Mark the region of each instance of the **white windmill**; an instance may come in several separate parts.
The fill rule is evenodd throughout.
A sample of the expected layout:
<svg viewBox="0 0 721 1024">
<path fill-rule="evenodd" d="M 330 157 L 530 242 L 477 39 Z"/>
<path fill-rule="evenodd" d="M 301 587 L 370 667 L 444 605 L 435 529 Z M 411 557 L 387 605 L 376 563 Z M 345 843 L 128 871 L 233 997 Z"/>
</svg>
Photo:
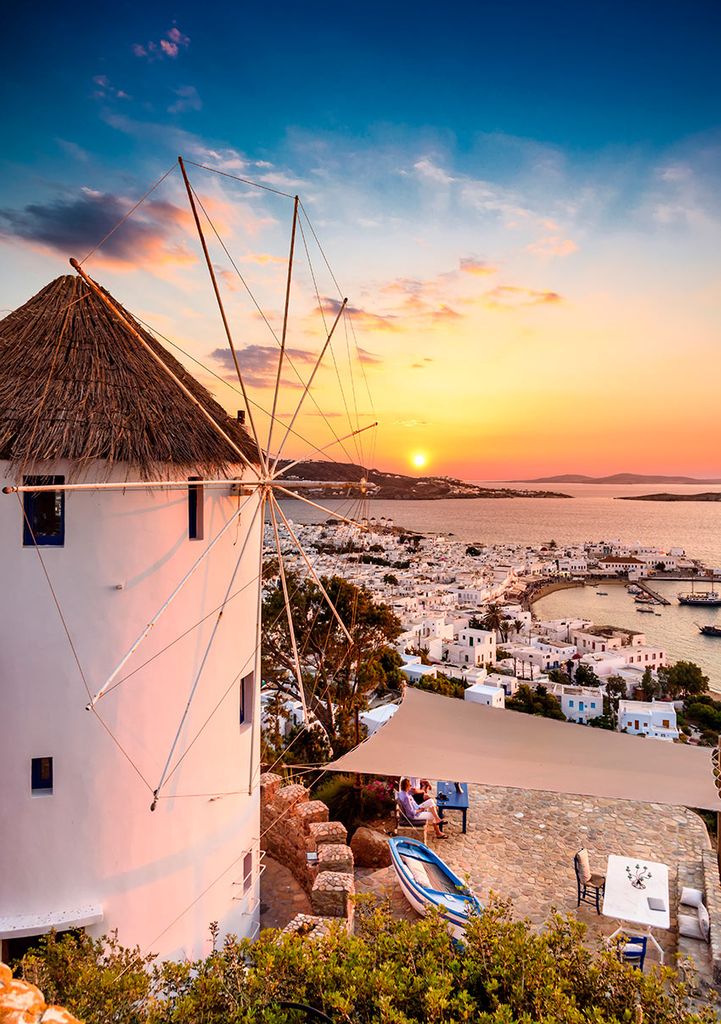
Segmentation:
<svg viewBox="0 0 721 1024">
<path fill-rule="evenodd" d="M 292 415 L 281 420 L 277 406 L 283 378 L 296 233 L 304 210 L 295 196 L 277 373 L 266 438 L 259 435 L 260 406 L 249 395 L 200 220 L 205 210 L 179 163 L 234 364 L 249 426 L 229 415 L 139 320 L 133 317 L 73 259 L 76 276 L 60 277 L 0 322 L 0 478 L 5 496 L 0 503 L 0 548 L 5 579 L 1 603 L 0 686 L 0 774 L 3 780 L 4 835 L 0 876 L 0 933 L 6 957 L 19 953 L 23 942 L 52 928 L 84 927 L 96 935 L 117 928 L 121 940 L 167 956 L 196 956 L 207 952 L 208 924 L 218 920 L 222 931 L 250 937 L 257 933 L 259 896 L 259 657 L 263 522 L 270 517 L 284 594 L 289 597 L 279 532 L 285 529 L 314 581 L 324 589 L 278 499 L 289 495 L 325 512 L 285 476 L 295 461 L 280 461 L 289 437 L 298 435 L 297 420 L 347 305 L 342 301 Z M 356 421 L 348 433 L 312 450 L 321 453 L 371 428 Z M 288 609 L 296 672 L 302 671 Z"/>
</svg>

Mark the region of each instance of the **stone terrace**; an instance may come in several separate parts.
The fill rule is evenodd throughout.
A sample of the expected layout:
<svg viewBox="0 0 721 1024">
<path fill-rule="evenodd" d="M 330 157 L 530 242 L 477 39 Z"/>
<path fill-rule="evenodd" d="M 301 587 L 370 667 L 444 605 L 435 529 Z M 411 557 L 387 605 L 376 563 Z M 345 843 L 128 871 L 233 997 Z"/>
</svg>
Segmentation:
<svg viewBox="0 0 721 1024">
<path fill-rule="evenodd" d="M 662 862 L 668 865 L 672 918 L 670 931 L 656 931 L 655 935 L 668 955 L 677 951 L 676 913 L 679 884 L 703 888 L 702 856 L 711 847 L 706 828 L 699 816 L 685 808 L 472 785 L 469 790 L 468 832 L 461 834 L 459 813 L 448 813 L 447 840 L 429 842 L 460 877 L 468 877 L 472 888 L 485 901 L 492 891 L 513 901 L 514 916 L 528 918 L 535 927 L 544 923 L 553 908 L 563 913 L 572 911 L 588 925 L 591 940 L 610 934 L 617 925 L 612 920 L 596 914 L 594 907 L 583 904 L 576 911 L 576 885 L 572 859 L 579 847 L 587 846 L 593 871 L 605 873 L 607 855 L 612 853 Z M 392 868 L 356 871 L 357 891 L 391 896 L 394 912 L 403 916 L 415 916 L 402 898 Z M 649 960 L 655 958 L 655 950 L 649 945 Z M 707 949 L 699 944 L 701 956 Z"/>
</svg>

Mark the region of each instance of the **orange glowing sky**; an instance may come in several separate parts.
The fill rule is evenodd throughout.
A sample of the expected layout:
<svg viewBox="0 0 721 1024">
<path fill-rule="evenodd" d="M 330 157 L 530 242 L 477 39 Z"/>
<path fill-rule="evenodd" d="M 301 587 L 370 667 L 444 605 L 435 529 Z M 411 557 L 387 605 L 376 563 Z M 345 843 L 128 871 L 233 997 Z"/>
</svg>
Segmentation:
<svg viewBox="0 0 721 1024">
<path fill-rule="evenodd" d="M 719 424 L 721 368 L 721 140 L 715 127 L 684 132 L 682 119 L 647 143 L 615 138 L 597 108 L 577 112 L 580 143 L 559 142 L 549 107 L 544 137 L 464 126 L 463 143 L 445 126 L 357 121 L 356 128 L 313 128 L 310 113 L 300 125 L 275 130 L 256 151 L 233 144 L 205 115 L 202 78 L 193 87 L 178 76 L 192 65 L 196 32 L 184 25 L 179 44 L 151 63 L 143 45 L 105 56 L 88 95 L 74 100 L 89 134 L 57 113 L 58 131 L 37 139 L 35 164 L 1 163 L 0 249 L 6 270 L 0 282 L 0 308 L 13 309 L 93 247 L 173 161 L 176 153 L 289 194 L 299 193 L 339 283 L 339 291 L 305 217 L 297 236 L 286 364 L 278 412 L 289 422 L 342 294 L 350 300 L 327 357 L 306 402 L 283 454 L 299 457 L 377 419 L 378 429 L 325 453 L 394 471 L 456 475 L 468 479 L 509 479 L 565 472 L 721 475 Z M 84 265 L 119 300 L 205 365 L 184 361 L 230 410 L 240 407 L 229 356 L 177 168 Z M 228 251 L 206 224 L 209 245 L 251 397 L 266 410 L 272 405 L 286 273 L 292 200 L 188 165 L 193 184 Z M 568 87 L 559 85 L 555 114 L 567 113 Z M 257 410 L 265 439 L 268 419 Z"/>
</svg>

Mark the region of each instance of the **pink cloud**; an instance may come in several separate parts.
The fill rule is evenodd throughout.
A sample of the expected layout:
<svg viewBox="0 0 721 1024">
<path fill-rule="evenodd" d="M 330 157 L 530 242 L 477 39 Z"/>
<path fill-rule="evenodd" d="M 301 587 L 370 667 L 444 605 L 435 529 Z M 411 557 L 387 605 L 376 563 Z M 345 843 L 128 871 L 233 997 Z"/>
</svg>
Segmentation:
<svg viewBox="0 0 721 1024">
<path fill-rule="evenodd" d="M 527 245 L 527 250 L 537 255 L 546 257 L 557 256 L 566 256 L 578 250 L 578 247 L 574 241 L 568 238 L 564 238 L 560 235 L 552 235 L 542 238 L 534 243 Z"/>
<path fill-rule="evenodd" d="M 173 25 L 158 41 L 150 41 L 144 44 L 134 43 L 131 48 L 133 54 L 137 57 L 152 61 L 167 58 L 176 59 L 182 49 L 187 49 L 190 44 L 190 37 L 181 32 L 177 25 Z"/>
<path fill-rule="evenodd" d="M 491 275 L 498 272 L 498 268 L 484 261 L 479 260 L 472 257 L 464 257 L 459 260 L 459 268 L 463 273 L 481 276 Z"/>
</svg>

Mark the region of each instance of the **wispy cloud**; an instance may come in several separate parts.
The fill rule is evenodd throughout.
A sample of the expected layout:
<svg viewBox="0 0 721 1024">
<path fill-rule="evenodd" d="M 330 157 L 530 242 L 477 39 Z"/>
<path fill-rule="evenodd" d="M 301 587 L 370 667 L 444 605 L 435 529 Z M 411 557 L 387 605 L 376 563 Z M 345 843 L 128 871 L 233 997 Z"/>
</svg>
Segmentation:
<svg viewBox="0 0 721 1024">
<path fill-rule="evenodd" d="M 149 41 L 143 44 L 135 43 L 131 48 L 134 55 L 139 58 L 143 58 L 152 61 L 166 58 L 175 59 L 183 49 L 187 49 L 190 44 L 191 39 L 174 24 L 161 38 Z"/>
<path fill-rule="evenodd" d="M 531 244 L 526 247 L 529 252 L 544 257 L 565 256 L 578 251 L 578 246 L 571 238 L 565 238 L 561 235 L 548 235 Z"/>
<path fill-rule="evenodd" d="M 491 308 L 505 310 L 513 310 L 528 307 L 559 304 L 563 302 L 562 296 L 554 291 L 541 291 L 517 286 L 503 285 L 486 292 L 483 297 L 484 304 Z"/>
<path fill-rule="evenodd" d="M 238 350 L 238 357 L 245 383 L 261 388 L 274 386 L 279 358 L 279 348 L 253 344 Z M 210 358 L 220 365 L 228 379 L 236 379 L 235 368 L 231 352 L 225 348 L 217 348 L 210 353 Z M 297 367 L 314 365 L 317 358 L 315 354 L 306 350 L 286 347 L 285 353 Z M 287 387 L 294 388 L 302 386 L 294 374 L 282 383 Z"/>
<path fill-rule="evenodd" d="M 126 91 L 115 86 L 106 75 L 97 75 L 93 77 L 94 92 L 93 93 L 94 98 L 101 100 L 115 99 L 128 100 L 132 98 Z"/>
<path fill-rule="evenodd" d="M 195 86 L 189 85 L 177 87 L 174 91 L 176 99 L 168 108 L 168 112 L 173 114 L 201 110 L 203 105 L 197 90 Z"/>
<path fill-rule="evenodd" d="M 73 141 L 57 138 L 56 143 L 65 154 L 73 159 L 83 163 L 88 161 L 89 157 L 89 153 L 79 145 Z"/>
<path fill-rule="evenodd" d="M 459 269 L 464 273 L 479 276 L 486 276 L 494 274 L 498 272 L 498 267 L 487 262 L 473 257 L 462 257 L 459 261 Z"/>
<path fill-rule="evenodd" d="M 393 315 L 382 315 L 374 313 L 356 306 L 346 305 L 345 314 L 355 323 L 366 329 L 390 331 L 395 331 L 400 329 Z M 340 310 L 341 304 L 339 300 L 327 297 L 321 299 L 323 313 L 336 316 Z"/>
</svg>

